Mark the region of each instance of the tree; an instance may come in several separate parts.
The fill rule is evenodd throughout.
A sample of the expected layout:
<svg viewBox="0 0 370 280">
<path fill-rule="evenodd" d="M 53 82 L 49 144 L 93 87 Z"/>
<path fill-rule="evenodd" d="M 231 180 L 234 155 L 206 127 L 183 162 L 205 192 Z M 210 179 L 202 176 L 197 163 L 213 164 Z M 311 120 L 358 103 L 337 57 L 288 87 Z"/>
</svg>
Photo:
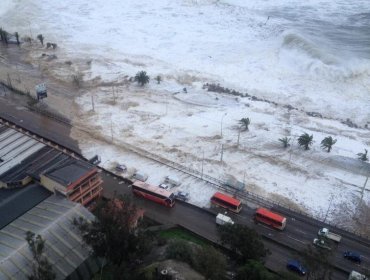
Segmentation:
<svg viewBox="0 0 370 280">
<path fill-rule="evenodd" d="M 90 246 L 95 256 L 105 258 L 111 262 L 114 266 L 119 267 L 124 266 L 131 261 L 141 257 L 147 253 L 149 248 L 150 236 L 141 229 L 141 224 L 139 218 L 142 214 L 142 211 L 136 208 L 134 204 L 126 197 L 118 197 L 110 200 L 104 204 L 99 204 L 96 214 L 97 218 L 90 222 L 83 219 L 74 219 L 73 224 L 79 228 L 83 241 Z"/>
<path fill-rule="evenodd" d="M 53 280 L 56 278 L 56 274 L 54 273 L 51 265 L 46 257 L 45 258 L 44 252 L 45 246 L 45 242 L 40 235 L 36 236 L 33 232 L 27 231 L 26 234 L 26 240 L 33 256 L 32 274 L 27 276 L 29 280 Z"/>
<path fill-rule="evenodd" d="M 240 123 L 242 128 L 244 128 L 244 130 L 249 131 L 249 126 L 251 122 L 250 118 L 241 118 L 243 119 L 239 120 L 239 124 Z"/>
<path fill-rule="evenodd" d="M 307 275 L 307 279 L 316 280 L 327 279 L 331 279 L 331 269 L 329 261 L 329 258 L 331 251 L 323 249 L 319 249 L 315 248 L 311 245 L 308 245 L 306 249 L 300 254 L 302 258 L 302 262 L 305 267 L 308 270 Z"/>
<path fill-rule="evenodd" d="M 155 78 L 157 82 L 157 84 L 161 84 L 160 83 L 162 80 L 161 76 L 157 75 L 159 76 L 155 76 L 157 77 Z"/>
<path fill-rule="evenodd" d="M 43 47 L 44 43 L 43 45 L 44 40 L 44 36 L 42 34 L 38 34 L 37 36 L 37 40 L 38 38 L 39 40 Z"/>
<path fill-rule="evenodd" d="M 135 76 L 135 81 L 136 81 L 142 86 L 146 85 L 145 84 L 149 83 L 149 79 L 150 79 L 146 72 L 147 71 L 139 71 Z"/>
<path fill-rule="evenodd" d="M 265 248 L 260 236 L 256 231 L 245 226 L 238 224 L 232 225 L 223 225 L 218 228 L 220 236 L 220 240 L 223 245 L 227 245 L 234 254 L 237 261 L 243 263 L 248 260 L 252 259 L 256 260 L 260 260 L 266 256 L 269 251 Z"/>
<path fill-rule="evenodd" d="M 367 149 L 363 149 L 365 150 L 365 153 L 359 153 L 357 154 L 358 158 L 359 159 L 365 162 L 369 160 L 367 155 L 368 151 Z"/>
<path fill-rule="evenodd" d="M 176 240 L 171 242 L 168 246 L 166 250 L 166 257 L 170 259 L 174 259 L 188 263 L 191 267 L 195 263 L 194 256 L 193 248 L 192 247 L 187 241 L 181 240 Z"/>
<path fill-rule="evenodd" d="M 8 44 L 8 39 L 9 35 L 8 32 L 1 28 L 0 29 L 0 37 L 2 41 L 6 44 Z"/>
<path fill-rule="evenodd" d="M 254 260 L 249 260 L 246 264 L 239 269 L 237 275 L 236 279 L 239 280 L 273 280 L 278 279 L 276 276 L 271 273 L 265 268 L 261 262 Z"/>
<path fill-rule="evenodd" d="M 290 143 L 291 138 L 285 137 L 278 139 L 283 145 L 284 148 L 286 148 L 290 146 L 289 141 Z"/>
<path fill-rule="evenodd" d="M 201 248 L 197 250 L 196 255 L 196 262 L 195 262 L 197 270 L 202 273 L 206 280 L 219 280 L 224 279 L 226 268 L 226 259 L 224 255 L 223 255 L 214 248 L 210 246 L 206 246 Z"/>
<path fill-rule="evenodd" d="M 321 141 L 321 146 L 323 149 L 327 149 L 328 154 L 331 151 L 332 147 L 337 141 L 338 140 L 334 139 L 330 136 L 326 137 Z"/>
<path fill-rule="evenodd" d="M 309 150 L 309 147 L 312 145 L 313 141 L 313 135 L 310 135 L 306 133 L 305 133 L 301 135 L 300 135 L 298 139 L 298 143 L 299 145 L 304 147 L 306 149 L 304 150 Z"/>
<path fill-rule="evenodd" d="M 17 33 L 16 31 L 14 35 L 16 39 L 18 46 L 20 44 L 19 37 L 18 31 Z"/>
</svg>

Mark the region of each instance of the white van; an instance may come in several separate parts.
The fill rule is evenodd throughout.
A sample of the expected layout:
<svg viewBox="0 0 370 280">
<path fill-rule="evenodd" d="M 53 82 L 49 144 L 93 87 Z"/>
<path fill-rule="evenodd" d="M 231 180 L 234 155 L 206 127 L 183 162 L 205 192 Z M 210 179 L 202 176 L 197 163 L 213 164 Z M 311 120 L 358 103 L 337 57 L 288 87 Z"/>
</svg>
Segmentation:
<svg viewBox="0 0 370 280">
<path fill-rule="evenodd" d="M 224 215 L 220 213 L 216 216 L 216 224 L 219 225 L 224 225 L 228 224 L 233 225 L 234 223 L 234 221 L 228 216 Z"/>
<path fill-rule="evenodd" d="M 165 179 L 165 183 L 167 183 L 173 185 L 175 187 L 179 186 L 181 185 L 180 181 L 177 177 L 171 176 L 166 176 Z"/>
</svg>

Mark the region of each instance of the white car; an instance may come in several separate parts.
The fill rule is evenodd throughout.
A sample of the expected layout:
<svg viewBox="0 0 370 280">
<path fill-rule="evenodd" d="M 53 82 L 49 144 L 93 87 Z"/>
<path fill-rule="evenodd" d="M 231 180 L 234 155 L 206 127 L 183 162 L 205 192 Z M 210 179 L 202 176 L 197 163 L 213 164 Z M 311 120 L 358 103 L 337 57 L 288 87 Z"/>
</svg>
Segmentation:
<svg viewBox="0 0 370 280">
<path fill-rule="evenodd" d="M 164 183 L 163 183 L 159 185 L 159 189 L 160 188 L 167 190 L 170 189 L 170 186 Z"/>
</svg>

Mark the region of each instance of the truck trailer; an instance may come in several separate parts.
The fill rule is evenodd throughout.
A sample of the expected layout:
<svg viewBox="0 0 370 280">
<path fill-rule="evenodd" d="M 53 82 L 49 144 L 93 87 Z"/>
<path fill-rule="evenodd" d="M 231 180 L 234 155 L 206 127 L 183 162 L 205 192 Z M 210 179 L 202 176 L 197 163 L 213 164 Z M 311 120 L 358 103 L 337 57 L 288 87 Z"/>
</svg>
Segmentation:
<svg viewBox="0 0 370 280">
<path fill-rule="evenodd" d="M 337 234 L 330 232 L 329 229 L 325 228 L 323 228 L 319 230 L 318 233 L 319 236 L 327 238 L 336 242 L 337 243 L 339 243 L 341 240 L 341 236 Z"/>
</svg>

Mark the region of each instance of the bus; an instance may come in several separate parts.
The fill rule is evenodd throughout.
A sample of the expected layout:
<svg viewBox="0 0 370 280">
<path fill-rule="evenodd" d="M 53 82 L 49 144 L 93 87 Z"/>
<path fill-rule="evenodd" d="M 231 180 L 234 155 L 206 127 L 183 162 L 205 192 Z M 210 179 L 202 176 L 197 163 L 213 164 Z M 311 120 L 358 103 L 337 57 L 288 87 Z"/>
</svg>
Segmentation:
<svg viewBox="0 0 370 280">
<path fill-rule="evenodd" d="M 264 208 L 258 208 L 255 213 L 254 215 L 254 219 L 256 223 L 260 222 L 272 227 L 276 229 L 282 230 L 285 228 L 286 224 L 286 218 L 276 213 L 270 211 Z"/>
<path fill-rule="evenodd" d="M 235 213 L 238 213 L 242 210 L 241 201 L 228 195 L 218 192 L 217 192 L 212 196 L 211 201 L 211 203 L 217 206 L 219 206 L 227 209 Z"/>
<path fill-rule="evenodd" d="M 153 201 L 160 204 L 164 205 L 167 207 L 173 207 L 175 203 L 175 197 L 173 193 L 160 188 L 138 180 L 131 185 L 132 191 L 134 194 Z"/>
</svg>

